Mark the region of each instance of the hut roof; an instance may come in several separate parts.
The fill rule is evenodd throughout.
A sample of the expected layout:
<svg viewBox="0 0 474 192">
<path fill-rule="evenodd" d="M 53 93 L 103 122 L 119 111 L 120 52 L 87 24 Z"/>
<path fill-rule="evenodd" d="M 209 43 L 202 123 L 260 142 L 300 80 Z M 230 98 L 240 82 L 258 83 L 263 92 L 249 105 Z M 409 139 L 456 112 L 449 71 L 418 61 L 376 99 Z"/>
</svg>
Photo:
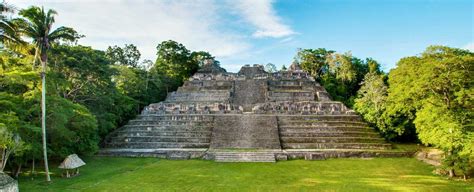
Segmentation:
<svg viewBox="0 0 474 192">
<path fill-rule="evenodd" d="M 76 154 L 72 154 L 65 158 L 65 159 L 59 166 L 59 168 L 64 169 L 74 169 L 79 167 L 85 165 L 85 162 L 80 159 Z"/>
</svg>

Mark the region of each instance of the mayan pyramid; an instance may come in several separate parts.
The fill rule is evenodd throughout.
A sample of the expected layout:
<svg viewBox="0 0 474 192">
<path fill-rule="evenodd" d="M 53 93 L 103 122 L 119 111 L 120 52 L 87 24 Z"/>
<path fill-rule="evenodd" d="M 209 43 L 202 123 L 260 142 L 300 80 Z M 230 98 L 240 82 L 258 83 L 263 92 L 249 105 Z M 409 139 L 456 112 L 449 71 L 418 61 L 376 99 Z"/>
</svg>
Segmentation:
<svg viewBox="0 0 474 192">
<path fill-rule="evenodd" d="M 391 145 L 387 143 L 353 111 L 340 102 L 332 101 L 324 88 L 296 64 L 292 64 L 288 70 L 271 73 L 266 73 L 261 65 L 244 65 L 238 73 L 230 73 L 210 60 L 176 91 L 169 93 L 165 101 L 148 105 L 138 117 L 109 135 L 100 154 L 115 156 L 148 156 L 175 159 L 204 158 L 224 162 L 244 161 L 271 162 L 278 160 L 301 158 L 310 160 L 334 157 L 368 157 L 397 155 L 390 152 Z"/>
</svg>

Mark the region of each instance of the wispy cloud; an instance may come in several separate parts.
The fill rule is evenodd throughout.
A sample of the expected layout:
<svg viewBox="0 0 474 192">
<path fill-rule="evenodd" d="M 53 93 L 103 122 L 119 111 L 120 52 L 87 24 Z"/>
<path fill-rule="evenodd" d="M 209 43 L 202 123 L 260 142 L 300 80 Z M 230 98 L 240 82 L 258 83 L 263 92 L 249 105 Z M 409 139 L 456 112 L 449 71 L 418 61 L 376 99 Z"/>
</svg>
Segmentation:
<svg viewBox="0 0 474 192">
<path fill-rule="evenodd" d="M 231 2 L 235 3 L 235 6 L 242 15 L 245 20 L 251 24 L 256 27 L 256 31 L 254 32 L 252 36 L 257 38 L 268 37 L 278 38 L 290 36 L 296 34 L 289 26 L 282 23 L 281 18 L 277 14 L 273 7 L 273 0 L 239 0 Z"/>
</svg>

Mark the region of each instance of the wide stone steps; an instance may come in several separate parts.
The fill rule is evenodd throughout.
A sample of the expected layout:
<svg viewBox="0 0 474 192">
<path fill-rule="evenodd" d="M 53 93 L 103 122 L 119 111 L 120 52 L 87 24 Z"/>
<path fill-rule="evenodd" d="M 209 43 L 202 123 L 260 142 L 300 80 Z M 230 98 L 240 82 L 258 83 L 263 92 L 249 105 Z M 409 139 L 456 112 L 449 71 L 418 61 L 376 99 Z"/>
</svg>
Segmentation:
<svg viewBox="0 0 474 192">
<path fill-rule="evenodd" d="M 335 137 L 380 137 L 378 133 L 372 132 L 348 131 L 343 131 L 339 132 L 333 131 L 323 131 L 303 132 L 295 132 L 297 131 L 292 132 L 284 131 L 285 132 L 280 132 L 280 136 L 285 137 Z"/>
<path fill-rule="evenodd" d="M 287 126 L 283 126 L 278 129 L 282 132 L 327 132 L 331 131 L 336 132 L 355 131 L 364 132 L 369 132 L 371 133 L 375 131 L 371 128 L 364 127 L 350 126 L 328 126 L 322 127 L 316 126 L 312 127 L 306 126 L 305 127 L 301 126 L 293 126 L 291 127 Z"/>
<path fill-rule="evenodd" d="M 285 149 L 391 149 L 391 145 L 390 144 L 380 143 L 282 143 L 282 147 Z"/>
<path fill-rule="evenodd" d="M 184 125 L 197 126 L 208 125 L 212 124 L 212 121 L 197 121 L 179 120 L 136 120 L 133 120 L 129 121 L 128 125 L 153 125 L 157 126 L 164 125 Z"/>
<path fill-rule="evenodd" d="M 211 135 L 211 131 L 140 131 L 128 130 L 124 130 L 122 131 L 117 131 L 111 134 L 112 137 L 125 137 L 130 136 L 128 137 L 135 136 L 165 136 L 186 137 L 210 137 Z"/>
<path fill-rule="evenodd" d="M 279 125 L 282 126 L 289 126 L 287 125 L 294 126 L 368 126 L 367 123 L 354 121 L 320 121 L 314 120 L 316 121 L 308 120 L 294 120 L 290 121 L 279 121 Z"/>
<path fill-rule="evenodd" d="M 345 149 L 350 150 L 354 149 L 371 150 L 375 149 L 380 150 L 390 149 L 391 145 L 386 143 L 375 130 L 371 128 L 356 115 L 334 115 L 332 116 L 279 116 L 278 119 L 281 143 L 283 149 L 332 149 L 336 150 Z"/>
<path fill-rule="evenodd" d="M 166 137 L 146 136 L 133 136 L 131 137 L 114 137 L 109 140 L 109 142 L 172 142 L 199 143 L 210 143 L 210 138 L 208 137 L 198 138 L 200 137 L 172 137 L 168 136 Z"/>
<path fill-rule="evenodd" d="M 127 125 L 123 127 L 123 130 L 136 131 L 209 131 L 213 128 L 209 126 L 190 126 L 186 125 L 182 126 L 171 126 L 167 125 L 163 126 L 141 125 Z"/>
<path fill-rule="evenodd" d="M 278 116 L 278 120 L 281 121 L 307 121 L 354 121 L 362 121 L 360 117 L 356 115 L 301 115 L 297 116 L 291 115 L 293 116 L 288 116 L 280 115 L 282 116 Z"/>
<path fill-rule="evenodd" d="M 212 121 L 214 117 L 210 116 L 192 115 L 139 115 L 135 120 L 139 120 L 158 121 L 171 121 L 177 120 L 196 121 Z"/>
<path fill-rule="evenodd" d="M 384 143 L 385 139 L 374 137 L 376 138 L 364 137 L 281 137 L 281 141 L 284 143 Z"/>
<path fill-rule="evenodd" d="M 111 142 L 106 144 L 107 149 L 108 148 L 132 148 L 136 149 L 157 148 L 209 148 L 210 143 L 194 143 L 182 142 L 183 143 L 176 142 Z"/>
<path fill-rule="evenodd" d="M 216 152 L 215 154 L 214 152 L 216 162 L 276 162 L 274 153 L 268 152 Z"/>
</svg>

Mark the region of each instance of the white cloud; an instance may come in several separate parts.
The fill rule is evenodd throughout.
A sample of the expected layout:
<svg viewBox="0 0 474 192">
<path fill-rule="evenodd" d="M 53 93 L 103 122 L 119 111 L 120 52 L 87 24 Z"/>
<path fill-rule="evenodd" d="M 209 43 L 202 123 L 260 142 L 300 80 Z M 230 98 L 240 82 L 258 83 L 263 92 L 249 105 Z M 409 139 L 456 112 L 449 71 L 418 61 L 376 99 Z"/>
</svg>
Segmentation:
<svg viewBox="0 0 474 192">
<path fill-rule="evenodd" d="M 472 42 L 463 47 L 463 49 L 466 49 L 472 52 L 474 52 L 474 42 Z"/>
<path fill-rule="evenodd" d="M 252 46 L 244 39 L 244 35 L 219 31 L 217 26 L 221 24 L 217 5 L 212 0 L 190 1 L 96 1 L 42 1 L 24 0 L 14 3 L 18 8 L 24 8 L 30 5 L 43 5 L 47 8 L 55 9 L 59 13 L 56 17 L 56 26 L 71 26 L 86 36 L 78 42 L 99 49 L 105 49 L 110 45 L 136 44 L 145 59 L 155 59 L 156 45 L 162 41 L 171 39 L 184 44 L 188 49 L 208 51 L 219 58 L 232 56 L 248 50 Z"/>
<path fill-rule="evenodd" d="M 233 1 L 238 10 L 245 20 L 253 25 L 258 29 L 253 33 L 253 37 L 259 38 L 264 37 L 272 37 L 277 38 L 289 36 L 296 33 L 288 26 L 282 23 L 281 19 L 276 13 L 272 6 L 273 0 L 239 0 L 237 1 Z"/>
<path fill-rule="evenodd" d="M 254 38 L 268 37 L 277 38 L 283 43 L 292 41 L 293 30 L 288 26 L 282 23 L 281 19 L 276 13 L 273 7 L 273 1 L 267 0 L 242 0 L 236 1 L 230 0 L 226 1 L 218 0 L 189 0 L 183 1 L 161 0 L 33 0 L 17 0 L 9 2 L 21 9 L 32 5 L 43 6 L 47 9 L 53 9 L 58 12 L 55 27 L 64 26 L 72 27 L 87 37 L 78 40 L 80 44 L 103 50 L 112 45 L 136 44 L 142 54 L 142 59 L 149 59 L 154 60 L 156 56 L 156 45 L 162 41 L 172 39 L 185 45 L 188 49 L 198 51 L 207 51 L 223 62 L 223 66 L 233 71 L 249 61 L 253 62 L 261 46 Z"/>
</svg>

